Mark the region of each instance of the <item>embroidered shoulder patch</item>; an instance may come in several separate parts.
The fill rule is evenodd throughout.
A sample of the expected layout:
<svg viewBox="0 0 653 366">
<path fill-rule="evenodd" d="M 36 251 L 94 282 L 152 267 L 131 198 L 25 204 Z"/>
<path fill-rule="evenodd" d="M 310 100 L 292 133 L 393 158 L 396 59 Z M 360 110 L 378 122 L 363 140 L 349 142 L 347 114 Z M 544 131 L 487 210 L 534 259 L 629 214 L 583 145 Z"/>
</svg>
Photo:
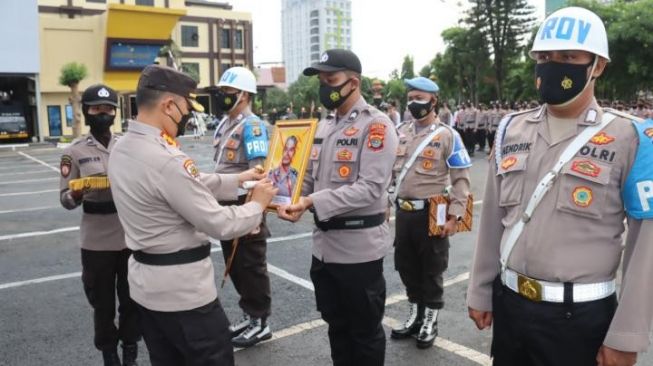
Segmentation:
<svg viewBox="0 0 653 366">
<path fill-rule="evenodd" d="M 385 132 L 386 125 L 379 123 L 374 123 L 370 125 L 368 139 L 367 147 L 373 151 L 380 151 L 384 148 Z"/>
<path fill-rule="evenodd" d="M 72 166 L 72 157 L 69 155 L 63 155 L 61 158 L 60 166 L 60 170 L 62 177 L 67 178 L 70 174 Z"/>
<path fill-rule="evenodd" d="M 195 162 L 191 159 L 186 159 L 183 164 L 183 166 L 185 170 L 192 178 L 197 179 L 198 179 L 200 174 L 198 169 L 195 164 Z"/>
<path fill-rule="evenodd" d="M 602 131 L 603 132 L 600 132 L 591 138 L 590 142 L 593 144 L 598 145 L 606 145 L 611 143 L 615 141 L 615 137 L 611 136 L 606 133 Z"/>
</svg>

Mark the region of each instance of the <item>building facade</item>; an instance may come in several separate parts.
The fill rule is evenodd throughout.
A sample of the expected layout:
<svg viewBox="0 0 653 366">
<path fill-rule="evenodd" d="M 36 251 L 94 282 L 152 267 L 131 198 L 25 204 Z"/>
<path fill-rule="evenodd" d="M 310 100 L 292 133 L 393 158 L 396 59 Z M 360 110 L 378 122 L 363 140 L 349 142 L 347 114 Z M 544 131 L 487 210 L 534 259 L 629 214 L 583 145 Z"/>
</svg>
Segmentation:
<svg viewBox="0 0 653 366">
<path fill-rule="evenodd" d="M 40 93 L 39 124 L 40 138 L 72 135 L 72 109 L 70 105 L 70 89 L 58 83 L 61 68 L 70 61 L 84 64 L 88 70 L 88 76 L 80 82 L 80 91 L 95 83 L 105 83 L 117 90 L 120 96 L 120 117 L 116 118 L 115 131 L 121 131 L 121 121 L 136 114 L 134 95 L 140 71 L 149 64 L 156 63 L 174 66 L 188 72 L 198 80 L 200 91 L 198 99 L 210 113 L 214 108 L 209 94 L 224 69 L 236 65 L 253 67 L 252 42 L 252 22 L 250 13 L 233 11 L 229 4 L 197 0 L 38 0 L 40 51 Z"/>
<path fill-rule="evenodd" d="M 303 69 L 312 63 L 319 61 L 320 56 L 326 49 L 335 48 L 351 49 L 352 28 L 351 23 L 351 0 L 282 0 L 282 37 L 283 59 L 286 69 L 287 82 L 291 84 L 299 78 Z"/>
</svg>

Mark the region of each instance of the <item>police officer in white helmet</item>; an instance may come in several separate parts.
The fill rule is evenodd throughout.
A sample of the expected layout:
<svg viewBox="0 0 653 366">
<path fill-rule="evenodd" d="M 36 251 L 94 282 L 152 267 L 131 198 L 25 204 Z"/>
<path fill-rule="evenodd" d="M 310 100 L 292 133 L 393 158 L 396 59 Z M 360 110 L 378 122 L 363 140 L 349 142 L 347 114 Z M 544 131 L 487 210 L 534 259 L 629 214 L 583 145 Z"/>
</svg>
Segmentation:
<svg viewBox="0 0 653 366">
<path fill-rule="evenodd" d="M 630 366 L 635 364 L 638 352 L 647 351 L 653 315 L 653 287 L 649 284 L 653 274 L 653 146 L 653 120 L 642 121 L 632 116 L 599 106 L 594 96 L 594 86 L 609 61 L 607 35 L 602 20 L 589 10 L 568 6 L 547 17 L 537 32 L 530 55 L 536 60 L 536 86 L 544 106 L 509 114 L 500 122 L 486 187 L 478 240 L 471 271 L 467 299 L 469 314 L 480 330 L 492 325 L 494 365 L 591 366 Z M 622 281 L 617 303 L 616 277 L 623 255 Z M 624 220 L 629 228 L 624 243 Z"/>
</svg>

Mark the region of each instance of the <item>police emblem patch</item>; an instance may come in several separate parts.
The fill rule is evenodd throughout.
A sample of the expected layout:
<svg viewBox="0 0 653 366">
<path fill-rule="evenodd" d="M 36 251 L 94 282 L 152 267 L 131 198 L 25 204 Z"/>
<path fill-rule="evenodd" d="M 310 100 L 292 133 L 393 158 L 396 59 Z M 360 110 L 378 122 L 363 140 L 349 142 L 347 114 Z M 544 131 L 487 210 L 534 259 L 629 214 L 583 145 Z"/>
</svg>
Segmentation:
<svg viewBox="0 0 653 366">
<path fill-rule="evenodd" d="M 423 155 L 424 156 L 429 158 L 433 158 L 435 155 L 435 150 L 431 148 L 428 148 L 424 150 Z"/>
<path fill-rule="evenodd" d="M 606 145 L 611 143 L 616 140 L 615 139 L 614 137 L 609 135 L 604 132 L 601 132 L 597 134 L 589 141 L 593 144 L 598 145 Z"/>
<path fill-rule="evenodd" d="M 422 168 L 426 169 L 424 170 L 429 170 L 433 169 L 433 162 L 430 160 L 425 159 L 422 163 Z"/>
<path fill-rule="evenodd" d="M 229 148 L 234 148 L 236 147 L 236 143 L 237 143 L 235 139 L 230 139 L 227 144 L 226 147 Z"/>
<path fill-rule="evenodd" d="M 598 177 L 601 171 L 600 167 L 588 160 L 584 160 L 580 161 L 574 161 L 572 164 L 571 170 L 586 176 L 593 177 Z"/>
<path fill-rule="evenodd" d="M 368 148 L 374 151 L 379 151 L 383 149 L 385 136 L 385 125 L 380 123 L 376 123 L 371 125 L 370 126 L 368 140 L 367 144 Z"/>
<path fill-rule="evenodd" d="M 351 161 L 353 154 L 350 150 L 346 149 L 342 149 L 337 152 L 337 159 L 340 161 Z"/>
<path fill-rule="evenodd" d="M 62 177 L 67 178 L 69 175 L 71 171 L 72 161 L 72 157 L 68 155 L 63 155 L 61 158 L 60 166 L 60 170 Z"/>
<path fill-rule="evenodd" d="M 345 136 L 352 136 L 358 133 L 359 129 L 358 129 L 354 127 L 350 127 L 344 131 Z"/>
<path fill-rule="evenodd" d="M 580 207 L 585 208 L 590 206 L 593 200 L 593 193 L 590 187 L 583 186 L 579 186 L 574 189 L 572 193 L 572 199 L 576 206 Z"/>
<path fill-rule="evenodd" d="M 561 83 L 561 87 L 565 90 L 571 89 L 573 85 L 573 81 L 570 78 L 565 76 Z"/>
<path fill-rule="evenodd" d="M 329 55 L 328 57 L 328 53 L 324 52 L 326 53 L 323 53 L 321 57 L 320 62 L 324 63 L 324 62 L 328 61 Z"/>
<path fill-rule="evenodd" d="M 351 172 L 351 168 L 349 166 L 345 165 L 341 165 L 339 169 L 338 170 L 339 175 L 341 178 L 345 178 L 349 176 Z"/>
<path fill-rule="evenodd" d="M 516 164 L 518 160 L 516 157 L 506 157 L 508 158 L 504 158 L 501 163 L 501 167 L 503 170 L 507 170 Z"/>
<path fill-rule="evenodd" d="M 313 147 L 311 154 L 311 158 L 316 159 L 318 157 L 318 153 L 319 153 L 317 148 L 315 147 Z"/>
<path fill-rule="evenodd" d="M 185 170 L 192 178 L 197 179 L 198 179 L 200 174 L 198 169 L 192 159 L 186 159 L 183 164 L 183 166 Z"/>
<path fill-rule="evenodd" d="M 339 92 L 334 91 L 334 92 L 331 93 L 329 97 L 333 102 L 337 102 L 340 98 L 341 97 Z"/>
<path fill-rule="evenodd" d="M 262 132 L 260 127 L 256 126 L 257 127 L 253 127 L 252 131 L 255 137 L 256 135 L 257 137 L 262 135 Z"/>
<path fill-rule="evenodd" d="M 649 128 L 645 130 L 644 129 L 644 134 L 648 137 L 653 139 L 653 128 Z"/>
<path fill-rule="evenodd" d="M 233 161 L 235 158 L 235 152 L 232 150 L 228 150 L 227 153 L 226 157 L 228 161 Z"/>
<path fill-rule="evenodd" d="M 97 95 L 100 97 L 105 98 L 110 96 L 110 95 L 109 91 L 105 88 L 101 88 L 98 92 Z"/>
</svg>

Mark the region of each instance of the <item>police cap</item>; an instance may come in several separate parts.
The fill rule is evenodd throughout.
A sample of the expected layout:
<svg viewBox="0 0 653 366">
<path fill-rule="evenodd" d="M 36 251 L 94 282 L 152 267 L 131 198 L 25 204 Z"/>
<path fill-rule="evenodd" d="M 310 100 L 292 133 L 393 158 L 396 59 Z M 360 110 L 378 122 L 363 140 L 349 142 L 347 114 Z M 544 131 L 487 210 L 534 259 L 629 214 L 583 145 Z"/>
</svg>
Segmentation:
<svg viewBox="0 0 653 366">
<path fill-rule="evenodd" d="M 303 74 L 307 76 L 315 75 L 322 72 L 352 71 L 361 74 L 362 72 L 362 67 L 359 58 L 351 51 L 343 49 L 331 49 L 324 52 L 320 58 L 320 62 L 312 64 L 309 68 L 304 69 Z"/>
<path fill-rule="evenodd" d="M 198 112 L 204 112 L 204 107 L 196 101 L 194 92 L 197 87 L 197 82 L 189 76 L 170 67 L 159 65 L 149 65 L 143 70 L 138 83 L 137 89 L 149 89 L 173 93 L 186 98 L 193 109 Z"/>
<path fill-rule="evenodd" d="M 118 100 L 117 93 L 111 88 L 105 85 L 101 84 L 97 84 L 87 87 L 82 96 L 82 103 L 87 106 L 100 105 L 110 105 L 118 108 Z"/>
</svg>

